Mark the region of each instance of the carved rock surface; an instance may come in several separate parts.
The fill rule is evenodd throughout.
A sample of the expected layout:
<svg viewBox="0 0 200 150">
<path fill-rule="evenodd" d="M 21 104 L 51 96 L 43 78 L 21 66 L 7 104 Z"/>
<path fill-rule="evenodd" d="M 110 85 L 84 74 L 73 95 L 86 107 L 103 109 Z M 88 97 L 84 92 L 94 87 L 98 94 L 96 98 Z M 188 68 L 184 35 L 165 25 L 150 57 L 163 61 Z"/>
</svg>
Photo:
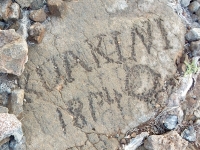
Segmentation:
<svg viewBox="0 0 200 150">
<path fill-rule="evenodd" d="M 25 98 L 27 102 L 24 105 L 24 119 L 22 120 L 28 149 L 47 149 L 51 150 L 56 149 L 63 150 L 82 149 L 83 147 L 87 149 L 116 149 L 116 138 L 108 138 L 104 135 L 113 135 L 117 134 L 119 130 L 125 133 L 129 129 L 135 127 L 151 118 L 155 113 L 155 107 L 157 104 L 162 105 L 165 99 L 158 96 L 161 95 L 165 97 L 163 89 L 164 84 L 168 79 L 173 77 L 176 70 L 175 62 L 178 55 L 183 51 L 185 28 L 180 19 L 167 5 L 167 0 L 161 2 L 157 0 L 151 1 L 146 5 L 145 1 L 140 2 L 140 11 L 136 4 L 136 0 L 127 1 L 123 0 L 110 0 L 104 1 L 98 0 L 68 1 L 68 12 L 63 14 L 62 18 L 58 17 L 51 17 L 51 21 L 44 22 L 46 31 L 42 44 L 30 46 L 29 51 L 30 60 L 28 61 L 23 75 L 19 77 L 19 83 L 22 89 L 25 89 Z M 88 140 L 89 134 L 94 133 L 95 139 L 96 143 Z M 142 12 L 141 10 L 148 7 L 147 12 Z"/>
<path fill-rule="evenodd" d="M 28 47 L 26 41 L 17 33 L 12 29 L 8 30 L 0 30 L 0 72 L 2 73 L 6 73 L 18 75 L 18 76 L 21 75 L 24 69 L 24 66 L 27 61 L 28 57 L 27 55 L 28 53 Z"/>
</svg>

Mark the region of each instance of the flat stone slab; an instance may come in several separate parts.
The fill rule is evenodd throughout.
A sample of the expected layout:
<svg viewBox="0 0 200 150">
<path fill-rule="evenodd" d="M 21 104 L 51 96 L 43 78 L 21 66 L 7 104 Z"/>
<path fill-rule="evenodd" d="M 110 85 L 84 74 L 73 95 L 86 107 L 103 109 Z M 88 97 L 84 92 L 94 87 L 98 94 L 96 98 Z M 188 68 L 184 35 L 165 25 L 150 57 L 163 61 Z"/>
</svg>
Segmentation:
<svg viewBox="0 0 200 150">
<path fill-rule="evenodd" d="M 135 127 L 148 120 L 155 115 L 156 105 L 162 105 L 167 97 L 167 93 L 163 89 L 164 83 L 174 76 L 176 69 L 175 63 L 178 56 L 183 51 L 185 29 L 180 19 L 166 4 L 165 1 L 161 2 L 155 0 L 148 3 L 140 2 L 140 6 L 138 9 L 135 1 L 109 0 L 109 2 L 89 0 L 75 2 L 73 1 L 67 3 L 69 10 L 62 18 L 56 17 L 52 17 L 50 22 L 45 22 L 46 30 L 45 36 L 41 44 L 30 47 L 29 54 L 30 61 L 28 61 L 24 74 L 20 78 L 19 83 L 25 91 L 25 98 L 27 102 L 24 105 L 24 116 L 23 123 L 28 149 L 57 149 L 61 150 L 81 148 L 90 149 L 115 149 L 119 146 L 116 138 L 108 138 L 108 136 L 114 136 L 120 132 L 124 133 L 131 128 Z M 96 143 L 88 138 L 90 133 L 94 133 Z M 146 12 L 141 12 L 144 8 Z"/>
</svg>

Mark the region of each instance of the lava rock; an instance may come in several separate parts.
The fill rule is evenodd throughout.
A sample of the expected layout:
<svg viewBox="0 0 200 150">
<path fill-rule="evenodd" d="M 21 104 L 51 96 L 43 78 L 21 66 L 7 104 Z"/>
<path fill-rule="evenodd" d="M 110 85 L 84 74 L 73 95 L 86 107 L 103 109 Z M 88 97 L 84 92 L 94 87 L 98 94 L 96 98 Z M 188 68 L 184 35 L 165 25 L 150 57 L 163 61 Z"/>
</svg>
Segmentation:
<svg viewBox="0 0 200 150">
<path fill-rule="evenodd" d="M 185 37 L 187 41 L 191 41 L 189 42 L 193 41 L 200 40 L 200 28 L 194 28 L 192 29 L 187 33 Z"/>
<path fill-rule="evenodd" d="M 30 6 L 31 9 L 36 10 L 42 8 L 44 5 L 44 0 L 35 0 L 37 1 L 33 1 Z"/>
<path fill-rule="evenodd" d="M 40 9 L 38 10 L 34 10 L 30 12 L 29 18 L 34 21 L 37 22 L 42 22 L 46 20 L 46 12 L 45 14 L 44 9 Z"/>
<path fill-rule="evenodd" d="M 188 141 L 192 142 L 196 141 L 196 132 L 194 128 L 194 126 L 190 126 L 182 132 L 181 136 Z"/>
<path fill-rule="evenodd" d="M 169 130 L 173 130 L 177 125 L 178 121 L 178 117 L 175 115 L 170 115 L 165 118 L 167 119 L 165 119 L 163 124 L 166 129 Z"/>
<path fill-rule="evenodd" d="M 16 3 L 12 3 L 11 7 L 10 5 L 10 10 L 9 19 L 14 20 L 15 20 L 15 21 L 19 19 L 20 13 L 20 6 Z"/>
<path fill-rule="evenodd" d="M 45 30 L 44 26 L 40 23 L 36 22 L 38 23 L 35 23 L 31 26 L 30 27 L 28 32 L 29 34 L 28 40 L 31 42 L 33 42 L 37 44 L 41 43 L 44 37 L 45 31 Z"/>
<path fill-rule="evenodd" d="M 53 0 L 48 0 L 47 3 L 49 10 L 51 14 L 52 15 L 56 16 L 61 17 L 61 15 L 64 11 L 65 13 L 66 7 L 66 3 L 61 0 L 55 0 L 57 1 Z"/>
<path fill-rule="evenodd" d="M 15 89 L 17 90 L 13 90 L 11 94 L 11 103 L 10 105 L 11 109 L 11 113 L 15 114 L 17 117 L 23 112 L 23 106 L 24 94 L 24 90 L 22 89 Z"/>
<path fill-rule="evenodd" d="M 148 150 L 186 150 L 187 146 L 188 146 L 188 142 L 186 140 L 182 139 L 182 137 L 175 131 L 171 131 L 167 133 L 162 135 L 152 135 L 147 138 L 144 143 L 144 147 Z"/>
<path fill-rule="evenodd" d="M 6 24 L 5 22 L 0 21 L 0 29 L 3 30 Z"/>
<path fill-rule="evenodd" d="M 21 75 L 24 69 L 24 66 L 28 59 L 28 48 L 27 43 L 23 37 L 17 33 L 12 29 L 8 29 L 10 30 L 0 30 L 0 61 L 0 72 L 3 73 L 7 73 L 14 74 L 18 76 Z"/>
<path fill-rule="evenodd" d="M 190 4 L 188 7 L 189 11 L 192 13 L 194 13 L 199 9 L 200 5 L 197 1 L 194 1 L 191 3 Z"/>
<path fill-rule="evenodd" d="M 181 4 L 183 7 L 187 7 L 190 3 L 191 0 L 181 0 Z"/>
<path fill-rule="evenodd" d="M 0 115 L 0 141 L 2 141 L 2 140 L 11 136 L 14 136 L 14 138 L 16 142 L 20 142 L 22 140 L 23 134 L 22 130 L 22 126 L 21 122 L 12 114 L 2 113 Z"/>
</svg>

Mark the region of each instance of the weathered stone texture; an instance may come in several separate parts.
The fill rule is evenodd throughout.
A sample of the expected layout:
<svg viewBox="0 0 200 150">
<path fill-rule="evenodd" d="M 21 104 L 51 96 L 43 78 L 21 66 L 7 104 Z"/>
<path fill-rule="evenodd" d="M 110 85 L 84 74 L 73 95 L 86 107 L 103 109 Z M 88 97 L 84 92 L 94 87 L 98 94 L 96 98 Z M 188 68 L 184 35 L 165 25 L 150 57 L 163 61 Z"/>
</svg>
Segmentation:
<svg viewBox="0 0 200 150">
<path fill-rule="evenodd" d="M 26 42 L 24 38 L 22 37 L 12 29 L 8 30 L 0 30 L 0 72 L 3 73 L 8 73 L 18 75 L 18 76 L 21 75 L 23 71 L 25 66 L 24 66 L 28 59 L 28 47 Z"/>
<path fill-rule="evenodd" d="M 51 150 L 56 148 L 61 150 L 70 149 L 84 146 L 88 138 L 86 133 L 93 133 L 107 135 L 114 135 L 119 131 L 125 132 L 129 129 L 138 125 L 150 119 L 155 113 L 155 104 L 161 105 L 165 99 L 158 100 L 158 95 L 166 94 L 163 91 L 164 82 L 173 76 L 176 71 L 175 63 L 177 56 L 183 51 L 185 29 L 180 19 L 164 2 L 155 1 L 148 4 L 154 7 L 151 14 L 147 14 L 138 9 L 134 0 L 126 2 L 127 7 L 113 7 L 117 1 L 101 1 L 87 0 L 75 2 L 73 1 L 67 3 L 69 10 L 62 18 L 56 17 L 52 17 L 50 22 L 45 22 L 46 30 L 45 36 L 42 43 L 38 45 L 30 46 L 30 60 L 27 64 L 26 70 L 20 78 L 19 83 L 25 91 L 25 98 L 27 102 L 24 106 L 25 116 L 23 120 L 25 134 L 27 139 L 27 145 L 28 149 L 41 149 L 45 148 Z M 111 141 L 105 146 L 103 138 L 99 138 L 98 142 L 93 144 L 97 139 L 87 142 L 88 148 L 92 143 L 97 149 L 103 145 L 111 150 L 115 145 L 115 141 Z M 116 10 L 108 13 L 108 8 L 112 8 Z"/>
</svg>

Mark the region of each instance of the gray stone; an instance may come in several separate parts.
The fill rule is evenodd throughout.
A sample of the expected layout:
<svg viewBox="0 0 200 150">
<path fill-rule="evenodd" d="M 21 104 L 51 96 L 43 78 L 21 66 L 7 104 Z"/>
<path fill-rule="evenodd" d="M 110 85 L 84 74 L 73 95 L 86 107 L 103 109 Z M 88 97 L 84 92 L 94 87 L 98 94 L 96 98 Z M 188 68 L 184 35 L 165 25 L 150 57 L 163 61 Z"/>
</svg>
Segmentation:
<svg viewBox="0 0 200 150">
<path fill-rule="evenodd" d="M 191 3 L 190 4 L 188 7 L 188 8 L 192 14 L 193 13 L 194 13 L 199 9 L 200 5 L 197 1 L 194 1 Z"/>
<path fill-rule="evenodd" d="M 5 143 L 2 145 L 0 145 L 0 149 L 3 150 L 10 150 L 9 143 L 8 141 L 7 143 Z"/>
<path fill-rule="evenodd" d="M 20 142 L 23 136 L 22 127 L 21 128 L 21 123 L 13 114 L 1 113 L 0 116 L 0 141 L 11 136 L 14 136 L 14 138 L 16 142 Z"/>
<path fill-rule="evenodd" d="M 19 21 L 14 21 L 16 22 L 12 22 L 10 26 L 9 25 L 8 29 L 14 29 L 16 31 L 20 28 L 20 24 Z"/>
<path fill-rule="evenodd" d="M 10 7 L 9 19 L 14 20 L 15 21 L 19 19 L 20 13 L 20 6 L 16 3 L 12 3 L 12 5 Z"/>
<path fill-rule="evenodd" d="M 194 126 L 189 126 L 188 128 L 184 130 L 181 134 L 182 137 L 188 141 L 192 142 L 196 141 L 196 135 L 197 137 L 196 132 L 196 130 L 195 132 Z"/>
<path fill-rule="evenodd" d="M 200 17 L 200 7 L 196 12 L 195 14 L 199 17 Z"/>
<path fill-rule="evenodd" d="M 190 3 L 191 0 L 181 0 L 181 4 L 183 7 L 187 7 Z"/>
<path fill-rule="evenodd" d="M 23 111 L 23 106 L 24 94 L 24 90 L 22 89 L 16 89 L 12 91 L 11 96 L 11 105 L 10 103 L 11 107 L 10 105 L 11 109 L 10 112 L 17 116 L 18 117 Z"/>
<path fill-rule="evenodd" d="M 5 26 L 5 22 L 0 21 L 0 29 L 3 30 Z"/>
<path fill-rule="evenodd" d="M 8 108 L 6 107 L 0 106 L 0 113 L 8 113 Z"/>
<path fill-rule="evenodd" d="M 44 4 L 44 0 L 35 0 L 31 3 L 30 7 L 31 9 L 36 10 L 42 8 L 43 8 Z"/>
<path fill-rule="evenodd" d="M 144 143 L 144 147 L 148 150 L 186 150 L 188 143 L 186 140 L 182 139 L 182 137 L 175 131 L 171 131 L 167 133 L 162 135 L 152 135 L 147 138 Z"/>
<path fill-rule="evenodd" d="M 0 30 L 0 40 L 1 38 L 0 47 L 0 59 L 1 57 L 0 66 L 0 72 L 3 73 L 8 73 L 18 75 L 18 76 L 21 75 L 24 69 L 24 66 L 27 61 L 28 57 L 27 55 L 28 51 L 28 47 L 26 42 L 25 39 L 24 39 L 12 29 L 8 30 Z"/>
<path fill-rule="evenodd" d="M 185 39 L 191 42 L 192 41 L 200 40 L 200 28 L 194 28 L 192 29 L 187 33 L 185 37 L 187 38 Z"/>
<path fill-rule="evenodd" d="M 194 41 L 196 42 L 191 42 L 190 47 L 191 53 L 192 51 L 192 56 L 196 57 L 194 56 L 200 56 L 200 41 Z"/>
<path fill-rule="evenodd" d="M 191 24 L 196 23 L 197 23 L 199 17 L 195 14 L 191 14 L 192 21 L 193 23 Z"/>
<path fill-rule="evenodd" d="M 177 126 L 178 122 L 178 117 L 175 115 L 168 115 L 164 121 L 163 126 L 164 124 L 164 127 L 168 130 L 172 130 Z"/>
<path fill-rule="evenodd" d="M 191 28 L 200 28 L 200 24 L 196 22 L 194 22 L 191 24 Z"/>
<path fill-rule="evenodd" d="M 21 7 L 22 8 L 26 7 L 30 7 L 31 3 L 35 0 L 16 0 L 16 1 Z"/>
</svg>

